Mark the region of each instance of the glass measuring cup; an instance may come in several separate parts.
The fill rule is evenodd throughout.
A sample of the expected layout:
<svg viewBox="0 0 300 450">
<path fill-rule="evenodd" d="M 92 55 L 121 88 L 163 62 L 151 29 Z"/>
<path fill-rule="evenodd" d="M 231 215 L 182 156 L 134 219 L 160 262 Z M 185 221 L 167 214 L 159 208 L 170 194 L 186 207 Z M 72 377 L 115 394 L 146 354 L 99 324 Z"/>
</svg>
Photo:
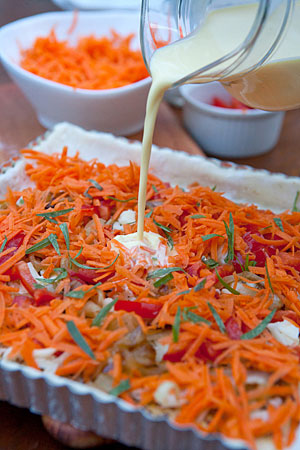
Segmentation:
<svg viewBox="0 0 300 450">
<path fill-rule="evenodd" d="M 152 63 L 158 58 L 152 58 L 156 53 L 164 51 L 164 46 L 173 47 L 180 50 L 179 42 L 186 39 L 193 40 L 196 34 L 200 39 L 196 40 L 200 50 L 193 53 L 193 61 L 185 61 L 191 54 L 179 53 L 177 62 L 175 51 L 173 58 L 174 76 L 170 78 L 172 87 L 189 82 L 197 83 L 218 80 L 236 97 L 250 106 L 271 110 L 282 109 L 290 109 L 300 106 L 300 26 L 300 0 L 266 0 L 248 1 L 242 0 L 231 3 L 225 0 L 143 0 L 141 16 L 141 44 L 145 61 L 151 74 L 157 70 Z M 160 53 L 160 63 L 163 67 L 164 59 Z M 203 32 L 207 33 L 203 41 L 202 37 Z M 228 30 L 224 25 L 228 24 Z M 207 40 L 207 34 L 211 39 Z"/>
</svg>

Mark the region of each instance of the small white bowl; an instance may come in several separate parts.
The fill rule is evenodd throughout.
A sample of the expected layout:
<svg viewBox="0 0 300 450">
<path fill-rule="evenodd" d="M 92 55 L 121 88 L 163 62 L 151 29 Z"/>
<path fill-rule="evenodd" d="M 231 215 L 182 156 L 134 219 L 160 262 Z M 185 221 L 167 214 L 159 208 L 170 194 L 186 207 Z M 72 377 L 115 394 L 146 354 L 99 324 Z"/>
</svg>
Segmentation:
<svg viewBox="0 0 300 450">
<path fill-rule="evenodd" d="M 24 50 L 30 47 L 38 36 L 47 36 L 54 26 L 58 39 L 65 39 L 69 37 L 67 33 L 74 18 L 74 12 L 58 12 L 56 13 L 46 13 L 19 20 L 0 28 L 0 56 L 2 63 L 13 80 L 17 83 L 36 111 L 40 123 L 47 128 L 52 128 L 58 122 L 67 121 L 85 128 L 99 130 L 120 135 L 129 135 L 137 132 L 142 129 L 145 113 L 147 96 L 151 82 L 150 77 L 129 85 L 115 89 L 101 90 L 93 90 L 77 89 L 39 77 L 21 68 L 19 64 L 21 56 L 20 44 Z M 99 36 L 108 35 L 112 29 L 123 35 L 135 32 L 136 38 L 132 45 L 139 49 L 139 12 L 103 12 L 79 12 L 78 17 L 78 22 L 71 38 L 74 44 L 78 37 L 92 34 Z"/>
<path fill-rule="evenodd" d="M 243 110 L 231 109 L 213 106 L 212 99 L 216 96 L 226 102 L 230 101 L 231 96 L 220 83 L 215 82 L 199 85 L 184 85 L 179 89 L 185 101 L 183 111 L 183 118 L 185 126 L 191 134 L 203 149 L 203 150 L 212 155 L 226 158 L 230 157 L 241 158 L 262 154 L 268 151 L 275 146 L 278 140 L 280 133 L 284 116 L 284 112 L 272 112 L 253 109 Z"/>
</svg>

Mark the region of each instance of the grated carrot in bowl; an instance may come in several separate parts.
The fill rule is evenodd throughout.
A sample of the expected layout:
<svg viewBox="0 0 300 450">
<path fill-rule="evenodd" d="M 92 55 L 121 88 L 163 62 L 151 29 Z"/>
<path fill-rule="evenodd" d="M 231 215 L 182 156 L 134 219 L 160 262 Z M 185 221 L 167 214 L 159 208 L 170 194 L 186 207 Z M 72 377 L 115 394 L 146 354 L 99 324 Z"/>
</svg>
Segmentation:
<svg viewBox="0 0 300 450">
<path fill-rule="evenodd" d="M 131 84 L 148 77 L 148 73 L 143 61 L 141 51 L 132 49 L 132 41 L 135 34 L 130 34 L 124 37 L 112 30 L 109 36 L 97 37 L 93 35 L 81 37 L 75 46 L 71 46 L 67 41 L 58 41 L 54 28 L 47 37 L 38 37 L 31 48 L 22 51 L 20 64 L 22 68 L 34 74 L 52 81 L 80 89 L 113 89 Z"/>
<path fill-rule="evenodd" d="M 243 439 L 255 450 L 258 437 L 270 437 L 278 449 L 288 446 L 295 439 L 295 430 L 299 423 L 300 344 L 299 339 L 300 311 L 300 213 L 294 208 L 277 215 L 250 205 L 238 205 L 212 189 L 194 184 L 186 191 L 172 186 L 149 174 L 145 226 L 147 232 L 159 234 L 164 245 L 169 247 L 168 265 L 162 266 L 153 258 L 153 268 L 146 259 L 133 260 L 124 246 L 111 246 L 115 236 L 136 232 L 136 223 L 132 221 L 121 226 L 119 219 L 126 211 L 137 212 L 139 169 L 133 162 L 128 167 L 106 166 L 95 160 L 86 163 L 77 156 L 69 158 L 65 147 L 61 153 L 51 156 L 27 149 L 22 152 L 28 161 L 26 171 L 37 187 L 19 192 L 9 190 L 0 207 L 0 353 L 39 370 L 48 370 L 49 364 L 56 374 L 90 384 L 157 413 L 170 415 L 176 424 L 191 425 L 205 433 L 219 433 L 232 438 Z M 288 328 L 294 335 L 285 341 L 278 331 Z M 42 358 L 44 349 L 49 349 L 48 366 Z"/>
</svg>

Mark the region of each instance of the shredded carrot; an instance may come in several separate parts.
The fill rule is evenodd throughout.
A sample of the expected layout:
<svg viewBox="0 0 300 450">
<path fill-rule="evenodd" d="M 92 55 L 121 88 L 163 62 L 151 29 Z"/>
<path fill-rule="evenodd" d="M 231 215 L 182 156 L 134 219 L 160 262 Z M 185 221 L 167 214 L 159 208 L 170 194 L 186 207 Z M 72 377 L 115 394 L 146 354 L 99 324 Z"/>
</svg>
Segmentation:
<svg viewBox="0 0 300 450">
<path fill-rule="evenodd" d="M 113 238 L 119 235 L 136 232 L 136 222 L 128 223 L 122 228 L 117 220 L 125 210 L 137 212 L 139 169 L 133 162 L 128 167 L 106 166 L 96 161 L 85 162 L 77 155 L 70 158 L 65 147 L 61 154 L 46 155 L 27 148 L 23 153 L 28 162 L 25 170 L 37 187 L 19 192 L 10 190 L 1 202 L 0 241 L 0 350 L 9 348 L 8 357 L 38 369 L 38 352 L 47 348 L 52 349 L 52 360 L 58 364 L 56 374 L 84 382 L 103 383 L 103 390 L 116 389 L 123 399 L 146 408 L 156 406 L 165 414 L 171 409 L 157 400 L 158 387 L 165 381 L 174 382 L 179 391 L 173 391 L 172 420 L 181 425 L 191 425 L 206 433 L 220 433 L 234 439 L 244 439 L 254 450 L 257 437 L 271 436 L 277 448 L 283 448 L 293 441 L 300 418 L 300 401 L 298 387 L 300 380 L 299 339 L 288 346 L 267 328 L 268 319 L 277 324 L 285 320 L 299 335 L 300 317 L 300 213 L 287 211 L 277 215 L 250 205 L 238 205 L 212 189 L 194 184 L 186 191 L 163 182 L 150 173 L 148 181 L 145 228 L 160 235 L 162 250 L 173 246 L 173 251 L 167 250 L 167 261 L 161 262 L 156 251 L 144 245 L 131 250 Z M 33 278 L 32 266 L 38 274 L 38 279 Z"/>
<path fill-rule="evenodd" d="M 132 42 L 135 34 L 130 34 L 124 37 L 112 30 L 109 36 L 97 37 L 93 35 L 81 37 L 75 46 L 71 46 L 68 41 L 59 41 L 53 28 L 48 36 L 37 38 L 31 48 L 22 51 L 21 67 L 34 74 L 52 81 L 80 89 L 110 89 L 117 88 L 137 82 L 147 77 L 148 73 L 143 61 L 141 51 L 132 49 Z M 72 27 L 72 32 L 76 24 L 76 19 Z"/>
</svg>

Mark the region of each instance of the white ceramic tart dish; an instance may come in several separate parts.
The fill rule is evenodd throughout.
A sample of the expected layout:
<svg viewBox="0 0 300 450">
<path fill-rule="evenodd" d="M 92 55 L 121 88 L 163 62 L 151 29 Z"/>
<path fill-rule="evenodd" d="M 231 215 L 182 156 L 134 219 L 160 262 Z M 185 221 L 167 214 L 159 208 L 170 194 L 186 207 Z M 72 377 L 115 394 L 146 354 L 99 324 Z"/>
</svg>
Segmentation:
<svg viewBox="0 0 300 450">
<path fill-rule="evenodd" d="M 89 386 L 47 373 L 40 372 L 20 364 L 2 359 L 0 363 L 0 399 L 21 407 L 25 407 L 38 414 L 46 414 L 83 430 L 91 430 L 102 436 L 114 439 L 125 444 L 149 450 L 185 450 L 196 449 L 203 450 L 244 449 L 248 447 L 240 441 L 231 440 L 215 435 L 203 435 L 191 427 L 180 427 L 173 424 L 165 417 L 155 417 L 144 409 L 137 408 L 124 401 Z M 190 156 L 182 152 L 175 152 L 168 149 L 153 148 L 151 163 L 151 171 L 165 181 L 185 187 L 195 181 L 204 186 L 215 186 L 218 191 L 224 191 L 227 197 L 237 202 L 253 203 L 272 210 L 277 213 L 290 208 L 297 192 L 300 191 L 300 179 L 241 167 L 201 157 Z M 56 126 L 53 132 L 40 139 L 34 148 L 48 154 L 60 152 L 67 145 L 69 155 L 74 155 L 78 150 L 82 159 L 87 160 L 95 158 L 106 164 L 127 165 L 129 161 L 140 162 L 141 144 L 102 133 L 84 131 L 77 127 L 65 123 Z M 8 186 L 17 191 L 29 186 L 29 180 L 25 174 L 25 161 L 21 159 L 11 168 L 7 169 L 0 176 L 0 197 L 3 198 Z M 275 448 L 268 439 L 258 442 L 258 450 L 270 450 Z M 300 448 L 300 433 L 290 448 L 295 450 Z"/>
</svg>

